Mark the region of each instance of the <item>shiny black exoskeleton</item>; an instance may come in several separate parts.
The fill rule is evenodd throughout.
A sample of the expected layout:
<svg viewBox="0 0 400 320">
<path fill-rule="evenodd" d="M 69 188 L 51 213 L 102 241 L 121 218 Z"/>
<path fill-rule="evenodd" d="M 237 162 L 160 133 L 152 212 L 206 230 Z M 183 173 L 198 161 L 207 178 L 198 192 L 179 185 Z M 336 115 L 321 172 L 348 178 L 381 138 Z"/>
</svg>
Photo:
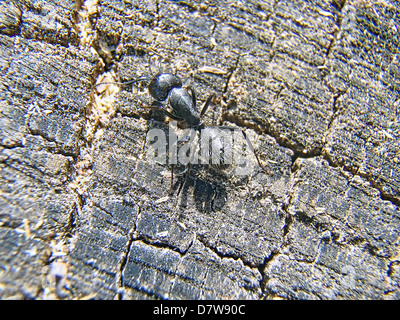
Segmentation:
<svg viewBox="0 0 400 320">
<path fill-rule="evenodd" d="M 200 120 L 207 110 L 215 94 L 210 94 L 199 114 L 196 105 L 196 95 L 193 89 L 189 89 L 190 92 L 182 87 L 182 82 L 177 76 L 170 73 L 160 73 L 150 79 L 146 77 L 141 77 L 134 80 L 123 83 L 114 82 L 114 84 L 126 85 L 141 81 L 148 81 L 148 89 L 150 94 L 155 100 L 152 104 L 152 109 L 159 110 L 161 111 L 173 120 L 184 122 L 190 127 L 200 131 L 204 126 Z M 261 164 L 257 155 L 249 140 L 247 138 L 245 132 L 241 130 L 245 139 L 248 143 L 253 151 L 259 165 L 263 168 L 265 172 L 268 172 Z M 172 112 L 167 111 L 164 106 L 166 100 L 172 109 Z M 234 129 L 236 128 L 218 126 L 220 128 Z M 171 190 L 172 188 L 172 178 L 171 179 Z M 171 168 L 171 173 L 173 174 L 172 166 Z"/>
<path fill-rule="evenodd" d="M 196 107 L 196 96 L 194 90 L 190 89 L 191 93 L 182 87 L 182 81 L 176 76 L 169 73 L 159 73 L 150 82 L 148 86 L 149 94 L 157 101 L 152 105 L 162 105 L 161 103 L 168 99 L 169 104 L 173 110 L 172 114 L 162 108 L 162 110 L 172 119 L 184 122 L 190 127 L 199 127 L 201 124 L 201 117 L 205 112 L 209 105 L 213 96 L 212 94 L 206 102 L 201 112 L 199 113 Z"/>
<path fill-rule="evenodd" d="M 160 73 L 153 78 L 148 85 L 149 92 L 154 99 L 158 101 L 165 101 L 168 97 L 171 90 L 175 88 L 181 88 L 182 84 L 181 80 L 176 76 L 172 74 L 168 73 Z"/>
<path fill-rule="evenodd" d="M 151 80 L 148 86 L 150 95 L 157 101 L 153 105 L 161 110 L 171 118 L 175 120 L 185 122 L 190 127 L 200 130 L 204 128 L 204 126 L 201 122 L 201 118 L 206 111 L 214 95 L 210 95 L 203 107 L 200 113 L 198 111 L 196 107 L 196 96 L 194 90 L 190 88 L 191 94 L 186 89 L 182 88 L 182 81 L 176 76 L 169 73 L 159 73 Z M 259 165 L 267 172 L 262 165 L 251 143 L 247 138 L 245 132 L 241 130 L 244 137 L 253 151 Z M 172 114 L 162 108 L 162 102 L 168 99 L 169 104 L 173 110 Z M 226 127 L 225 128 L 231 129 L 233 128 Z M 221 126 L 218 128 L 224 128 Z"/>
</svg>

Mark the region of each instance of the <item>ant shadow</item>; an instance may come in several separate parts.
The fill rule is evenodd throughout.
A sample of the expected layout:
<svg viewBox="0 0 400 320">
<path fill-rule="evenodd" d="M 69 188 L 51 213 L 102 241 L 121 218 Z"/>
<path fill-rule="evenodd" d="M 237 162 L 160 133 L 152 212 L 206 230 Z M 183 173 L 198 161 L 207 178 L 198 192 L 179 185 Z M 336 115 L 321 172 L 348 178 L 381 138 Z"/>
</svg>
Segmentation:
<svg viewBox="0 0 400 320">
<path fill-rule="evenodd" d="M 173 184 L 169 191 L 171 195 L 175 195 L 179 200 L 179 208 L 181 212 L 189 206 L 189 203 L 193 201 L 196 208 L 199 212 L 206 213 L 210 213 L 222 210 L 228 199 L 228 194 L 224 182 L 229 179 L 223 172 L 215 168 L 213 169 L 208 165 L 191 165 L 189 169 L 186 165 L 174 165 L 173 172 Z M 169 130 L 163 122 L 165 115 L 156 111 L 158 110 L 151 110 L 150 116 L 151 123 L 148 129 L 161 129 L 165 134 L 167 146 L 167 150 L 169 150 Z M 152 142 L 146 142 L 145 150 L 150 148 Z M 218 168 L 223 169 L 226 165 L 221 164 Z M 193 193 L 193 200 L 188 198 Z M 164 168 L 171 169 L 170 165 Z"/>
<path fill-rule="evenodd" d="M 214 185 L 207 181 L 197 178 L 195 183 L 194 194 L 194 200 L 197 208 L 200 212 L 204 212 L 209 213 L 221 210 L 225 205 L 227 201 L 227 195 L 226 188 L 222 186 L 218 186 Z"/>
<path fill-rule="evenodd" d="M 189 176 L 183 175 L 179 177 L 173 187 L 173 192 L 180 196 L 180 201 L 179 208 L 183 210 L 183 209 L 187 208 L 188 202 L 188 197 L 193 191 L 193 200 L 196 208 L 199 212 L 208 213 L 216 212 L 222 210 L 228 199 L 227 191 L 225 186 L 221 184 L 221 180 L 210 181 L 209 179 L 200 178 L 197 174 L 197 170 L 192 169 Z"/>
</svg>

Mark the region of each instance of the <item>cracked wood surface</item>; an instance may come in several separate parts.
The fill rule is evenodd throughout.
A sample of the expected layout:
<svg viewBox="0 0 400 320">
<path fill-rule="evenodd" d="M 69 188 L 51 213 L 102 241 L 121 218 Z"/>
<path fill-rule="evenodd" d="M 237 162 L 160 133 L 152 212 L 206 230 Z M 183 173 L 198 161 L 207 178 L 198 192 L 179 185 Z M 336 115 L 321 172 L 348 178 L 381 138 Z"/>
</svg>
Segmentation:
<svg viewBox="0 0 400 320">
<path fill-rule="evenodd" d="M 291 299 L 400 299 L 399 231 L 400 227 L 399 116 L 399 45 L 400 7 L 397 1 L 228 1 L 188 2 L 148 1 L 31 1 L 0 3 L 0 50 L 1 94 L 0 161 L 1 170 L 0 213 L 0 298 L 195 299 L 259 299 L 280 297 Z M 183 175 L 176 177 L 173 196 L 168 197 L 171 167 L 149 160 L 146 136 L 151 127 L 168 131 L 167 125 L 145 108 L 152 101 L 144 87 L 103 88 L 91 93 L 91 84 L 102 78 L 126 81 L 155 72 L 159 65 L 166 71 L 174 72 L 188 85 L 194 87 L 201 102 L 214 92 L 217 97 L 204 118 L 207 125 L 235 125 L 246 130 L 269 174 L 256 166 L 251 175 L 243 177 L 234 175 L 234 166 L 193 166 L 187 184 Z"/>
</svg>

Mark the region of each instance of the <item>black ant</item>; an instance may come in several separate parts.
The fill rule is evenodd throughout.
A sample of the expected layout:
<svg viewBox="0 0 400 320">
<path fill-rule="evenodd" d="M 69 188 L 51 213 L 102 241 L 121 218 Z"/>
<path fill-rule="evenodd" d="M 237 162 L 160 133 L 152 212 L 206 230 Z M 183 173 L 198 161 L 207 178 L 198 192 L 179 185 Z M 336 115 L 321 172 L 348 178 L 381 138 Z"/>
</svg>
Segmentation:
<svg viewBox="0 0 400 320">
<path fill-rule="evenodd" d="M 150 94 L 155 100 L 152 104 L 150 108 L 161 111 L 170 118 L 177 121 L 185 123 L 189 127 L 199 131 L 205 127 L 201 120 L 202 117 L 206 112 L 215 94 L 211 94 L 206 101 L 200 112 L 198 112 L 196 105 L 196 95 L 194 90 L 190 88 L 190 92 L 182 87 L 182 82 L 177 76 L 170 73 L 164 73 L 160 72 L 152 78 L 142 77 L 126 82 L 109 82 L 96 84 L 92 88 L 102 84 L 111 84 L 126 85 L 142 81 L 150 81 L 147 86 Z M 243 130 L 241 131 L 250 148 L 254 154 L 259 166 L 267 173 L 268 172 L 261 163 L 250 141 Z M 171 113 L 163 107 L 166 100 L 172 109 Z M 172 191 L 173 175 L 173 164 L 171 167 L 171 189 Z M 218 129 L 237 129 L 232 127 L 219 126 Z M 187 172 L 187 178 L 189 174 L 189 169 Z"/>
</svg>

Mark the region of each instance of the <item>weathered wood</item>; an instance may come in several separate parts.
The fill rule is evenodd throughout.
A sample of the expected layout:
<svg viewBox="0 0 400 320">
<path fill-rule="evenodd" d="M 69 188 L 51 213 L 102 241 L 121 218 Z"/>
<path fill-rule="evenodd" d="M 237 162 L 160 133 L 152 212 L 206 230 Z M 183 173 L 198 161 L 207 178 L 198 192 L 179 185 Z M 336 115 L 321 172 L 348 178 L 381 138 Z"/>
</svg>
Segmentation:
<svg viewBox="0 0 400 320">
<path fill-rule="evenodd" d="M 33 11 L 20 4 L 16 5 L 9 3 L 2 5 L 0 25 L 7 27 L 0 36 L 0 57 L 1 87 L 0 91 L 1 125 L 0 133 L 1 167 L 1 222 L 0 226 L 1 240 L 1 297 L 26 298 L 42 297 L 48 286 L 47 278 L 56 276 L 50 270 L 53 263 L 67 253 L 63 251 L 69 232 L 73 227 L 78 203 L 69 186 L 75 174 L 73 165 L 80 153 L 81 142 L 81 133 L 85 124 L 84 114 L 88 98 L 86 94 L 90 76 L 97 58 L 72 46 L 68 49 L 63 46 L 51 44 L 55 39 L 45 34 L 43 29 L 36 29 L 40 36 L 28 32 L 30 36 L 25 35 L 23 31 L 30 29 L 31 18 L 37 23 L 45 23 L 34 17 Z M 61 11 L 60 5 L 54 4 L 53 10 Z M 71 10 L 65 7 L 64 12 L 68 16 Z M 41 41 L 45 37 L 50 43 Z"/>
<path fill-rule="evenodd" d="M 255 299 L 276 297 L 306 299 L 399 299 L 399 263 L 400 199 L 398 94 L 399 84 L 398 29 L 400 8 L 396 2 L 317 1 L 211 2 L 122 1 L 105 0 L 92 7 L 76 6 L 73 1 L 28 2 L 1 4 L 0 16 L 1 128 L 0 135 L 1 194 L 1 255 L 0 294 L 1 298 L 196 299 Z M 151 149 L 146 137 L 149 129 L 157 128 L 169 132 L 160 115 L 145 108 L 152 101 L 143 86 L 124 87 L 118 92 L 111 88 L 90 92 L 90 83 L 112 70 L 120 82 L 156 72 L 159 62 L 164 71 L 172 71 L 194 88 L 201 103 L 212 93 L 218 94 L 203 121 L 208 125 L 234 125 L 246 130 L 269 174 L 257 166 L 249 176 L 235 176 L 235 166 L 192 166 L 187 184 L 184 175 L 175 176 L 173 194 L 169 196 L 170 166 L 157 163 L 148 156 Z"/>
</svg>

